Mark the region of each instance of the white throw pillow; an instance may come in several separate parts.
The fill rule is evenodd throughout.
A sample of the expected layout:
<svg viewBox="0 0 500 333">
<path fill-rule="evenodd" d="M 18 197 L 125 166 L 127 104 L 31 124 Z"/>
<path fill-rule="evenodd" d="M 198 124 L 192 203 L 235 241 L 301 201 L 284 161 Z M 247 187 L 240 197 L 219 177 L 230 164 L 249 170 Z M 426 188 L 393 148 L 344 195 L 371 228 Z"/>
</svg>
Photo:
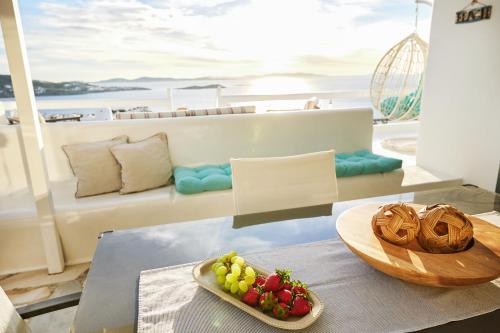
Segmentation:
<svg viewBox="0 0 500 333">
<path fill-rule="evenodd" d="M 112 147 L 111 151 L 121 167 L 121 171 L 122 187 L 119 194 L 133 193 L 160 187 L 167 185 L 171 182 L 172 176 L 172 166 L 170 160 L 168 148 L 167 137 L 165 133 L 160 133 L 146 139 L 138 142 L 117 145 Z"/>
<path fill-rule="evenodd" d="M 76 194 L 74 195 L 78 198 L 117 191 L 121 189 L 122 185 L 119 165 L 111 153 L 110 148 L 116 145 L 127 143 L 128 136 L 120 136 L 110 140 L 61 146 L 69 161 L 73 174 L 78 178 Z"/>
</svg>

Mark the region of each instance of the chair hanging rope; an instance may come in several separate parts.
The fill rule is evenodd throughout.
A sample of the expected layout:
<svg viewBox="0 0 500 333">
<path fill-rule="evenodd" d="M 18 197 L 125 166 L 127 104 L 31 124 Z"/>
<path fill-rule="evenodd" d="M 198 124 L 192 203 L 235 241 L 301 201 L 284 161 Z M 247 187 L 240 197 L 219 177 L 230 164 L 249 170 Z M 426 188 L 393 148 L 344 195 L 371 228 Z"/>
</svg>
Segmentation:
<svg viewBox="0 0 500 333">
<path fill-rule="evenodd" d="M 385 117 L 391 120 L 406 120 L 417 119 L 421 108 L 421 99 L 423 84 L 423 80 L 427 59 L 428 45 L 425 41 L 421 39 L 417 32 L 418 12 L 418 0 L 417 5 L 415 24 L 415 31 L 391 48 L 383 57 L 378 64 L 372 77 L 370 89 L 370 95 L 372 103 L 375 109 L 379 110 Z"/>
</svg>

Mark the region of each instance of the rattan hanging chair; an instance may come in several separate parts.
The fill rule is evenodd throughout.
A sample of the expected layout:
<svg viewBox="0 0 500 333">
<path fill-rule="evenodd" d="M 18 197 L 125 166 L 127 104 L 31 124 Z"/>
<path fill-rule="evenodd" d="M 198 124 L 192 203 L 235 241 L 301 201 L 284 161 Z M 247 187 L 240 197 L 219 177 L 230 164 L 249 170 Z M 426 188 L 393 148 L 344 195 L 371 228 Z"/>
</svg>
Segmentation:
<svg viewBox="0 0 500 333">
<path fill-rule="evenodd" d="M 415 31 L 391 48 L 383 57 L 378 64 L 372 77 L 370 89 L 370 96 L 374 108 L 381 112 L 383 116 L 390 120 L 408 120 L 418 118 L 420 112 L 424 73 L 426 65 L 428 48 L 428 44 L 417 34 L 415 24 Z"/>
</svg>

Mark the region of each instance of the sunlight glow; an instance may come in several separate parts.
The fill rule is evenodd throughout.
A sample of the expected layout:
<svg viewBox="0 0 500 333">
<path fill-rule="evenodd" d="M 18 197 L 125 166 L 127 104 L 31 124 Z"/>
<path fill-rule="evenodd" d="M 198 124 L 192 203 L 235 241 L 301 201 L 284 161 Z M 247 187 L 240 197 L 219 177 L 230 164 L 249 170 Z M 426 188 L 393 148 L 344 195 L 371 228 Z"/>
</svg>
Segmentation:
<svg viewBox="0 0 500 333">
<path fill-rule="evenodd" d="M 264 77 L 255 79 L 250 82 L 249 94 L 288 94 L 296 92 L 306 92 L 311 91 L 311 88 L 307 81 L 307 80 L 296 77 L 276 76 L 272 76 L 268 77 Z"/>
</svg>

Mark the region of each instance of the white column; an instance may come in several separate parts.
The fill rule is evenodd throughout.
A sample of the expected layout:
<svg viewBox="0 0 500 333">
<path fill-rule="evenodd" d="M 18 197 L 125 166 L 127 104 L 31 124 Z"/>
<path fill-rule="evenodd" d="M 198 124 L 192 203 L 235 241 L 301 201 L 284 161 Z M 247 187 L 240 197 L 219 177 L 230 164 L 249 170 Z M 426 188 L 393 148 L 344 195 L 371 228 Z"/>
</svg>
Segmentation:
<svg viewBox="0 0 500 333">
<path fill-rule="evenodd" d="M 174 108 L 173 93 L 173 89 L 171 88 L 167 88 L 167 111 L 175 111 Z"/>
<path fill-rule="evenodd" d="M 27 163 L 27 180 L 35 200 L 38 218 L 40 222 L 41 234 L 49 273 L 58 273 L 64 271 L 64 259 L 60 240 L 55 223 L 53 204 L 49 187 L 46 166 L 44 161 L 42 136 L 32 83 L 17 0 L 0 0 L 0 20 L 2 28 L 8 62 L 20 120 L 21 133 L 23 141 L 22 145 Z"/>
<path fill-rule="evenodd" d="M 216 91 L 216 107 L 221 107 L 222 99 L 222 90 L 220 86 L 217 86 Z"/>
</svg>

